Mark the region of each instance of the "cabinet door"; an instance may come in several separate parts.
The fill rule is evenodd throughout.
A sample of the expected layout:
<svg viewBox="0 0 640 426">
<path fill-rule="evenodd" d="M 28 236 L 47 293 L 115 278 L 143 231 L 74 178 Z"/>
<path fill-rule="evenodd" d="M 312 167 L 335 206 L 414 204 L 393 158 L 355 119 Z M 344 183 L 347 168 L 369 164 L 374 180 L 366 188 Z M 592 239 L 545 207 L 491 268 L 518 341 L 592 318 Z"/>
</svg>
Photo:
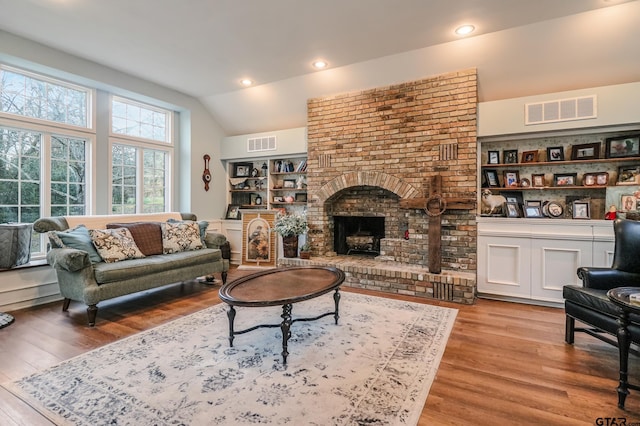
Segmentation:
<svg viewBox="0 0 640 426">
<path fill-rule="evenodd" d="M 592 240 L 552 239 L 533 239 L 531 245 L 532 254 L 531 259 L 531 295 L 532 299 L 556 302 L 563 302 L 562 289 L 564 285 L 570 284 L 581 285 L 581 282 L 577 276 L 576 272 L 579 266 L 591 266 L 592 258 Z"/>
<path fill-rule="evenodd" d="M 223 233 L 227 238 L 230 244 L 231 252 L 231 258 L 230 263 L 238 265 L 241 264 L 243 244 L 242 231 L 242 221 L 236 220 L 227 220 L 222 222 L 222 227 Z"/>
<path fill-rule="evenodd" d="M 479 236 L 478 241 L 478 292 L 489 294 L 513 297 L 530 298 L 530 238 L 516 238 L 493 236 Z"/>
</svg>

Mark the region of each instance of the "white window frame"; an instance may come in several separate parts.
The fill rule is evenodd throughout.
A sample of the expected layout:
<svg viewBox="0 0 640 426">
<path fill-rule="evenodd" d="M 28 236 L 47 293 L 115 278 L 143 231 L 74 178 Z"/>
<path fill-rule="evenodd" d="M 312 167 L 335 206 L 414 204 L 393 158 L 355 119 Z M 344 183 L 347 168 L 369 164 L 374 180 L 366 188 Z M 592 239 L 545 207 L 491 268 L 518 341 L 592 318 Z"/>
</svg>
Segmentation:
<svg viewBox="0 0 640 426">
<path fill-rule="evenodd" d="M 120 96 L 110 95 L 109 98 L 109 136 L 112 138 L 124 139 L 128 140 L 154 143 L 173 146 L 174 145 L 172 129 L 173 125 L 173 115 L 174 111 L 134 100 Z M 113 132 L 113 104 L 114 100 L 161 113 L 166 114 L 165 140 L 160 140 L 137 137 L 120 133 Z"/>
<path fill-rule="evenodd" d="M 24 75 L 39 80 L 80 91 L 87 92 L 87 103 L 86 107 L 87 111 L 87 127 L 71 125 L 54 121 L 0 111 L 0 118 L 5 118 L 12 121 L 15 128 L 17 122 L 23 122 L 38 125 L 44 125 L 50 128 L 58 128 L 71 131 L 78 131 L 96 133 L 96 89 L 79 85 L 63 80 L 49 77 L 45 75 L 27 71 L 22 69 L 8 66 L 0 63 L 0 69 Z"/>
</svg>

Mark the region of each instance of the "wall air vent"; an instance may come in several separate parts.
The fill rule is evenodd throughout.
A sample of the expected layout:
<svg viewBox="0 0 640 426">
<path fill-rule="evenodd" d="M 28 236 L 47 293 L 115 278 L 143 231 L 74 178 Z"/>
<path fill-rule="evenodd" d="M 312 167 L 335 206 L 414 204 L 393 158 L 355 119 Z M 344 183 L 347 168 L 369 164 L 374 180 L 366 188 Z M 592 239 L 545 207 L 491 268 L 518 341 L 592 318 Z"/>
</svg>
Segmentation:
<svg viewBox="0 0 640 426">
<path fill-rule="evenodd" d="M 271 151 L 276 149 L 276 136 L 266 136 L 264 137 L 252 138 L 248 138 L 247 143 L 247 151 L 250 152 Z"/>
<path fill-rule="evenodd" d="M 590 96 L 565 99 L 525 104 L 525 125 L 532 125 L 575 120 L 592 119 L 597 117 L 597 111 L 596 94 Z"/>
</svg>

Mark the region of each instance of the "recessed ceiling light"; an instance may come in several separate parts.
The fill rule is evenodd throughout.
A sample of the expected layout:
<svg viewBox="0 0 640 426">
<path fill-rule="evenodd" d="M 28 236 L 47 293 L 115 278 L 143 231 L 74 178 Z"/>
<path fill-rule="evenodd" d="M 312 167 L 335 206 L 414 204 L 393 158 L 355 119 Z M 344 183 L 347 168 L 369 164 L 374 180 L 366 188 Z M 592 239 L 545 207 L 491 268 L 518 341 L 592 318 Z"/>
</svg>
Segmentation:
<svg viewBox="0 0 640 426">
<path fill-rule="evenodd" d="M 457 28 L 456 27 L 455 33 L 462 36 L 467 35 L 471 33 L 475 30 L 475 27 L 472 25 L 463 25 Z"/>
<path fill-rule="evenodd" d="M 240 81 L 243 86 L 247 87 L 253 85 L 253 81 L 249 79 L 243 79 Z"/>
<path fill-rule="evenodd" d="M 323 69 L 327 67 L 328 65 L 328 63 L 326 61 L 322 60 L 315 60 L 312 65 L 317 69 Z"/>
</svg>

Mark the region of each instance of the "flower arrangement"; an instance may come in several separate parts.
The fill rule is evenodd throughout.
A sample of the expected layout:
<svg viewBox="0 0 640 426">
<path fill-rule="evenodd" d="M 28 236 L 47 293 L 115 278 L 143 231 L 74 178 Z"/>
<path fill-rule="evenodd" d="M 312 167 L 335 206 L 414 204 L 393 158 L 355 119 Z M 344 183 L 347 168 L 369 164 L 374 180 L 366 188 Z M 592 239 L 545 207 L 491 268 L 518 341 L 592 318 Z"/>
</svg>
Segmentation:
<svg viewBox="0 0 640 426">
<path fill-rule="evenodd" d="M 306 215 L 295 213 L 293 214 L 278 214 L 274 223 L 273 231 L 284 237 L 296 236 L 299 235 L 304 234 L 308 231 L 308 227 Z"/>
</svg>

